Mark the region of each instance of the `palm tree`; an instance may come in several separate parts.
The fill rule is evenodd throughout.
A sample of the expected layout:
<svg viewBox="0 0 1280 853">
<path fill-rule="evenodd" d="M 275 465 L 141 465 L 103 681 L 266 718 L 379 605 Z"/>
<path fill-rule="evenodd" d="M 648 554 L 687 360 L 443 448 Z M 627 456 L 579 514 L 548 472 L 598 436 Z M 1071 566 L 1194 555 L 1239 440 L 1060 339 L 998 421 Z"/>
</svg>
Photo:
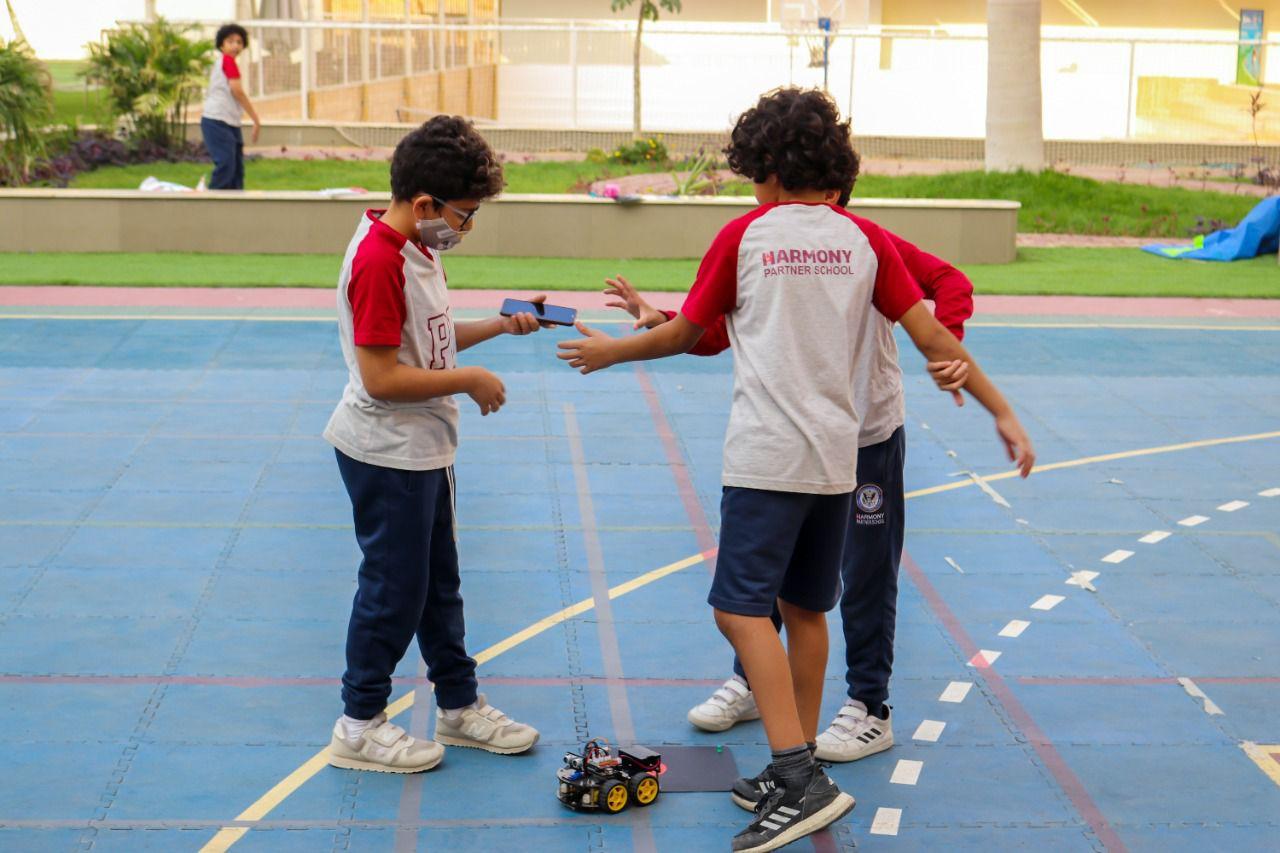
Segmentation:
<svg viewBox="0 0 1280 853">
<path fill-rule="evenodd" d="M 1042 170 L 1045 166 L 1043 135 L 1040 54 L 1041 0 L 988 0 L 988 63 L 985 162 L 987 171 Z"/>
<path fill-rule="evenodd" d="M 647 20 L 656 22 L 659 18 L 659 5 L 668 12 L 675 14 L 681 12 L 681 0 L 644 0 L 640 0 L 633 54 L 633 139 L 640 139 L 642 134 L 641 91 L 641 61 L 643 24 Z M 612 11 L 620 11 L 630 6 L 636 0 L 611 0 Z"/>
</svg>

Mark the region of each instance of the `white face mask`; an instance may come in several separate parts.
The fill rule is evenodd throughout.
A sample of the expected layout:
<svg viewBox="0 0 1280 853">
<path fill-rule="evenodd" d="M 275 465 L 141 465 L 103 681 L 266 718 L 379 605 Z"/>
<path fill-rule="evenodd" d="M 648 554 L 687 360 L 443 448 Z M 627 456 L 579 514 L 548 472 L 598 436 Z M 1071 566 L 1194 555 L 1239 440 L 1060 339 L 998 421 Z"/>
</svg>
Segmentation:
<svg viewBox="0 0 1280 853">
<path fill-rule="evenodd" d="M 421 242 L 428 247 L 436 250 L 443 251 L 453 248 L 461 241 L 462 235 L 447 224 L 444 218 L 417 220 L 417 227 Z"/>
</svg>

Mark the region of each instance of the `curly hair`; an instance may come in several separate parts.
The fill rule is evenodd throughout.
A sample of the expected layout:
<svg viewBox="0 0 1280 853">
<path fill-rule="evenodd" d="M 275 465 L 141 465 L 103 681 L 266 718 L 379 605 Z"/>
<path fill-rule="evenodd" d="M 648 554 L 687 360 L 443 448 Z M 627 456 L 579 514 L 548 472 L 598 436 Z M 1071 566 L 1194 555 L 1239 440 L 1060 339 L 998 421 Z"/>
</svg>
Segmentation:
<svg viewBox="0 0 1280 853">
<path fill-rule="evenodd" d="M 247 48 L 249 44 L 249 38 L 247 30 L 242 26 L 236 23 L 229 23 L 221 26 L 217 31 L 215 37 L 215 47 L 220 49 L 224 41 L 232 35 L 236 35 L 240 36 L 244 47 Z"/>
<path fill-rule="evenodd" d="M 852 145 L 849 121 L 841 122 L 837 105 L 829 94 L 821 90 L 784 87 L 769 92 L 739 117 L 732 131 L 730 144 L 724 148 L 729 167 L 736 173 L 759 184 L 775 174 L 785 190 L 838 190 L 843 192 L 851 188 L 858 174 L 860 160 Z"/>
<path fill-rule="evenodd" d="M 402 138 L 396 147 L 391 161 L 390 178 L 392 195 L 397 200 L 410 201 L 419 194 L 428 194 L 444 201 L 465 199 L 482 200 L 499 194 L 504 186 L 502 167 L 492 149 L 469 121 L 459 116 L 438 115 L 432 118 Z"/>
</svg>

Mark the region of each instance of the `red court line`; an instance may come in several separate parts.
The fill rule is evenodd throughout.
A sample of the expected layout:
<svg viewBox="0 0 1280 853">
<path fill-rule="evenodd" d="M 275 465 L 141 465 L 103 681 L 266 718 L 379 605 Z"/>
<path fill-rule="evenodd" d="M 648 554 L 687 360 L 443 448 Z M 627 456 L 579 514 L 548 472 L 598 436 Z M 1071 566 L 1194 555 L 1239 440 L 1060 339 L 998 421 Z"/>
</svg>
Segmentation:
<svg viewBox="0 0 1280 853">
<path fill-rule="evenodd" d="M 1179 684 L 1177 677 L 1109 677 L 1105 676 L 1085 677 L 1052 677 L 1020 676 L 1015 679 L 1019 684 L 1060 686 L 1083 685 L 1115 685 L 1119 686 Z M 1190 676 L 1191 680 L 1201 683 L 1238 684 L 1280 684 L 1280 676 L 1243 677 L 1229 676 Z"/>
<path fill-rule="evenodd" d="M 317 686 L 335 686 L 341 683 L 340 677 L 252 677 L 230 676 L 96 675 L 7 675 L 0 675 L 0 684 L 154 685 L 158 684 L 175 685 L 219 686 L 241 688 Z M 627 687 L 719 687 L 723 681 L 718 679 L 631 678 L 614 679 L 596 676 L 575 677 L 482 677 L 482 685 L 511 686 L 524 686 L 621 685 Z M 395 685 L 428 688 L 432 685 L 428 680 L 395 678 Z"/>
<path fill-rule="evenodd" d="M 1123 851 L 1127 848 L 1089 795 L 1084 785 L 1067 764 L 1052 742 L 1038 726 L 994 667 L 975 668 L 975 673 L 983 680 L 1014 723 L 1022 732 L 1077 811 L 1109 851 Z M 947 604 L 911 556 L 904 549 L 901 564 L 960 650 L 966 660 L 979 653 L 979 648 Z"/>
<path fill-rule="evenodd" d="M 247 288 L 46 286 L 0 286 L 0 306 L 85 307 L 157 307 L 241 309 L 260 308 L 283 309 L 333 309 L 334 294 L 332 288 Z M 975 315 L 1046 316 L 1061 315 L 1102 317 L 1236 319 L 1280 319 L 1280 305 L 1276 299 L 1211 299 L 1140 297 L 1004 296 L 975 296 Z M 496 308 L 505 297 L 527 298 L 528 291 L 500 290 L 455 290 L 450 293 L 451 306 L 456 310 Z M 553 302 L 584 310 L 604 310 L 609 299 L 599 292 L 565 291 L 554 293 Z M 644 297 L 661 310 L 678 310 L 685 299 L 684 293 L 651 293 Z"/>
<path fill-rule="evenodd" d="M 648 405 L 657 434 L 661 441 L 668 464 L 676 481 L 678 492 L 686 513 L 694 530 L 699 549 L 703 552 L 714 552 L 718 547 L 718 542 L 711 529 L 690 476 L 683 453 L 665 412 L 660 396 L 647 371 L 639 364 L 635 364 L 635 373 Z M 709 572 L 714 573 L 715 561 L 713 557 L 706 561 Z"/>
</svg>

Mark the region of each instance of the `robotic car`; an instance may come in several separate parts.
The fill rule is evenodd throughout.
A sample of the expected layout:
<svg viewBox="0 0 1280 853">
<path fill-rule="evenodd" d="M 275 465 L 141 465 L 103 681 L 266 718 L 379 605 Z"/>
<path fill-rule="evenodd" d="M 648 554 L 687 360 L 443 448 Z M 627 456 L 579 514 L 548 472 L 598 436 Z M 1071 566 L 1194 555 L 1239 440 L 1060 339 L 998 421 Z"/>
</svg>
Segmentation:
<svg viewBox="0 0 1280 853">
<path fill-rule="evenodd" d="M 610 814 L 619 813 L 632 803 L 641 806 L 651 805 L 659 796 L 660 789 L 661 755 L 643 746 L 612 749 L 606 739 L 594 739 L 586 743 L 581 754 L 565 753 L 563 767 L 558 770 L 558 799 L 567 806 L 576 810 L 599 809 Z"/>
</svg>

